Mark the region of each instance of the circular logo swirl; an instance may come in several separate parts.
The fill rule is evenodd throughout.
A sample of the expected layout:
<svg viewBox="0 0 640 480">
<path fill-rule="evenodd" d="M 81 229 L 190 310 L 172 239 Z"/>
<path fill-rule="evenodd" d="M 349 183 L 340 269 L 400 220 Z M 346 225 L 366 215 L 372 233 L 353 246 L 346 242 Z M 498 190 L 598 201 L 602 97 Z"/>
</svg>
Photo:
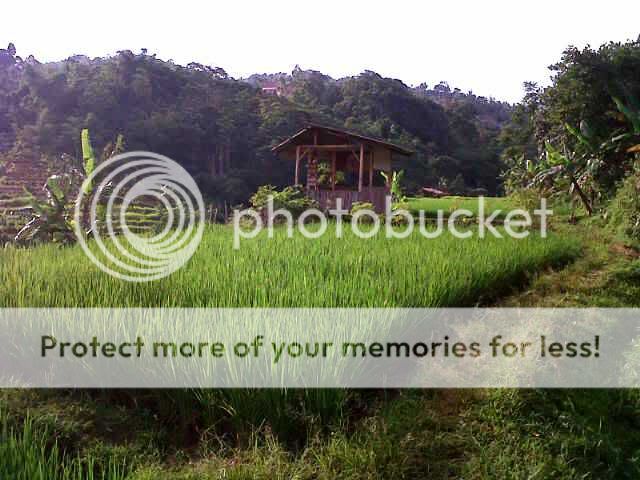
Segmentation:
<svg viewBox="0 0 640 480">
<path fill-rule="evenodd" d="M 85 253 L 101 270 L 119 279 L 134 282 L 146 282 L 166 277 L 183 266 L 195 252 L 203 236 L 205 212 L 202 196 L 194 180 L 184 168 L 168 157 L 153 153 L 139 151 L 117 155 L 99 164 L 84 181 L 76 202 L 74 216 L 74 227 L 77 238 Z M 88 242 L 84 230 L 89 227 L 95 242 Z"/>
</svg>

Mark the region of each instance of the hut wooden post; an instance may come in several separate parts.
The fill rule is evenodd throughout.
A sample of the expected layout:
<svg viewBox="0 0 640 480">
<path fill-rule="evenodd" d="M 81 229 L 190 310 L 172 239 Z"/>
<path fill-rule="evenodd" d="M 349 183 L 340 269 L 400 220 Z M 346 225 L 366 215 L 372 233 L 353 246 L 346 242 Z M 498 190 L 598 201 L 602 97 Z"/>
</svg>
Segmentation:
<svg viewBox="0 0 640 480">
<path fill-rule="evenodd" d="M 331 187 L 332 191 L 335 191 L 336 177 L 336 162 L 337 152 L 334 150 L 332 153 L 331 175 Z"/>
<path fill-rule="evenodd" d="M 295 172 L 295 181 L 294 185 L 298 186 L 299 182 L 299 171 L 300 157 L 300 153 L 301 147 L 297 145 L 296 149 L 296 153 Z"/>
<path fill-rule="evenodd" d="M 307 160 L 307 191 L 316 191 L 318 186 L 317 181 L 317 162 L 318 158 L 317 153 L 313 150 L 309 150 Z"/>
<path fill-rule="evenodd" d="M 369 175 L 369 182 L 368 180 L 369 192 L 373 191 L 372 190 L 373 184 L 374 156 L 373 150 L 370 154 Z"/>
<path fill-rule="evenodd" d="M 359 166 L 359 175 L 358 188 L 358 192 L 361 192 L 363 187 L 363 180 L 364 158 L 364 145 L 362 142 L 360 145 Z"/>
</svg>

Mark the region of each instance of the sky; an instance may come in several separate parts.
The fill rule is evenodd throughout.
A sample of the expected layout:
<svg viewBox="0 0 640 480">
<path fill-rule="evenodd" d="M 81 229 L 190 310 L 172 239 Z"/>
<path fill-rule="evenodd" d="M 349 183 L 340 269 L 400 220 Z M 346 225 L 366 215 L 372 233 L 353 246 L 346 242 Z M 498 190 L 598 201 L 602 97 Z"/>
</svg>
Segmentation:
<svg viewBox="0 0 640 480">
<path fill-rule="evenodd" d="M 269 0 L 254 2 L 234 0 L 216 1 L 179 0 L 175 1 L 110 0 L 104 2 L 24 0 L 12 3 L 0 22 L 0 47 L 13 42 L 22 57 L 32 54 L 40 61 L 60 60 L 75 54 L 105 56 L 127 48 L 137 53 L 143 48 L 163 59 L 185 64 L 192 61 L 223 68 L 236 79 L 254 73 L 291 72 L 297 63 L 301 68 L 318 70 L 337 78 L 354 75 L 368 69 L 415 86 L 425 81 L 431 87 L 442 80 L 463 90 L 512 102 L 520 101 L 523 81 L 549 82 L 548 66 L 558 61 L 566 46 L 597 46 L 605 42 L 636 39 L 640 33 L 640 2 L 633 0 L 581 1 L 567 0 L 412 1 L 397 0 L 375 1 L 343 0 L 295 1 Z"/>
</svg>

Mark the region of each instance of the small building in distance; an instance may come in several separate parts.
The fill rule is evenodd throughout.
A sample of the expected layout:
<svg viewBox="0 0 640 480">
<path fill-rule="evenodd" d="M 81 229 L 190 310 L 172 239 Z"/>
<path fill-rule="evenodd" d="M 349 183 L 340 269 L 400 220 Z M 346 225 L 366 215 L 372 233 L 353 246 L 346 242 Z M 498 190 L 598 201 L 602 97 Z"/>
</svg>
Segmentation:
<svg viewBox="0 0 640 480">
<path fill-rule="evenodd" d="M 281 88 L 279 84 L 275 83 L 265 83 L 261 85 L 261 90 L 263 94 L 267 95 L 280 96 L 281 94 Z"/>
<path fill-rule="evenodd" d="M 323 209 L 334 208 L 339 197 L 342 201 L 342 208 L 349 210 L 355 202 L 370 202 L 379 213 L 384 211 L 385 199 L 390 187 L 379 172 L 385 172 L 390 180 L 395 155 L 411 156 L 413 152 L 401 146 L 382 140 L 345 130 L 314 124 L 310 124 L 271 149 L 283 158 L 295 161 L 294 185 L 301 185 L 304 169 L 306 181 L 304 185 L 307 195 L 317 201 Z"/>
<path fill-rule="evenodd" d="M 422 193 L 425 197 L 438 198 L 444 197 L 450 195 L 448 191 L 437 188 L 429 187 L 426 187 L 422 188 Z"/>
</svg>

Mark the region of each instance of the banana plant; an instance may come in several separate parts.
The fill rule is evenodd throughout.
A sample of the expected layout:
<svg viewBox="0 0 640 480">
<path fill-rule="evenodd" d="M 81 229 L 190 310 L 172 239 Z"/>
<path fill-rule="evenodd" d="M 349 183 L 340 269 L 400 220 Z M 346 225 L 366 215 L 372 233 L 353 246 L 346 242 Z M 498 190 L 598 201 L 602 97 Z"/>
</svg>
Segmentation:
<svg viewBox="0 0 640 480">
<path fill-rule="evenodd" d="M 637 98 L 630 95 L 628 95 L 629 105 L 624 104 L 618 97 L 612 97 L 615 104 L 618 109 L 624 116 L 629 122 L 632 126 L 632 133 L 636 135 L 640 135 L 640 103 Z"/>
<path fill-rule="evenodd" d="M 543 155 L 534 163 L 521 156 L 511 160 L 510 168 L 503 175 L 507 191 L 516 191 L 523 187 L 544 190 L 549 194 L 567 191 L 570 195 L 576 193 L 590 216 L 593 211 L 593 201 L 599 193 L 597 178 L 602 178 L 602 173 L 614 164 L 626 163 L 624 157 L 630 154 L 640 154 L 640 103 L 637 98 L 625 91 L 626 103 L 616 97 L 611 97 L 619 112 L 618 118 L 628 124 L 605 136 L 594 131 L 586 120 L 582 120 L 577 128 L 565 122 L 565 129 L 575 142 L 562 142 L 562 151 L 549 142 L 546 143 Z M 592 200 L 587 195 L 584 190 L 590 190 Z M 573 145 L 570 150 L 565 145 L 569 143 Z"/>
<path fill-rule="evenodd" d="M 404 175 L 404 170 L 398 171 L 393 171 L 391 175 L 386 174 L 385 172 L 381 172 L 381 174 L 385 180 L 385 181 L 390 187 L 393 202 L 402 203 L 405 201 L 405 198 L 402 191 L 401 182 Z"/>
<path fill-rule="evenodd" d="M 631 128 L 621 129 L 616 132 L 607 139 L 600 147 L 603 152 L 608 153 L 612 151 L 621 151 L 632 154 L 640 152 L 640 102 L 634 95 L 628 94 L 626 96 L 627 101 L 626 105 L 619 97 L 612 97 L 613 100 L 622 118 L 627 121 Z"/>
<path fill-rule="evenodd" d="M 72 243 L 75 239 L 73 220 L 75 204 L 78 198 L 78 194 L 80 187 L 84 194 L 80 208 L 82 214 L 81 219 L 83 230 L 90 232 L 92 227 L 89 223 L 89 207 L 95 195 L 94 182 L 84 182 L 95 170 L 97 163 L 91 143 L 88 129 L 81 131 L 82 161 L 83 173 L 76 169 L 71 169 L 70 173 L 52 175 L 47 180 L 43 188 L 46 193 L 46 200 L 41 200 L 35 195 L 27 190 L 32 217 L 20 230 L 14 238 L 15 243 L 24 243 L 34 241 L 52 241 L 60 243 Z M 103 150 L 102 160 L 122 152 L 124 148 L 123 139 L 119 134 L 115 143 L 111 143 Z"/>
<path fill-rule="evenodd" d="M 84 176 L 82 185 L 83 193 L 81 204 L 77 206 L 81 214 L 82 231 L 89 236 L 95 228 L 99 228 L 102 221 L 98 218 L 93 226 L 90 221 L 90 207 L 96 195 L 100 197 L 108 197 L 112 186 L 111 182 L 102 186 L 100 191 L 96 191 L 94 182 L 91 177 L 98 163 L 101 163 L 112 157 L 121 153 L 124 151 L 124 140 L 122 135 L 118 135 L 115 142 L 107 144 L 102 152 L 99 162 L 96 159 L 90 138 L 88 129 L 83 129 L 81 135 L 81 141 L 83 161 Z"/>
<path fill-rule="evenodd" d="M 64 175 L 53 175 L 48 178 L 43 188 L 46 193 L 46 200 L 41 200 L 27 190 L 26 192 L 29 197 L 30 207 L 33 213 L 31 220 L 19 230 L 14 239 L 17 243 L 22 243 L 38 241 L 51 241 L 64 244 L 73 242 L 75 238 L 72 221 L 73 213 L 68 206 L 68 200 L 74 186 L 72 175 L 66 174 Z"/>
<path fill-rule="evenodd" d="M 95 157 L 91 143 L 88 129 L 83 129 L 81 133 L 81 144 L 83 159 L 83 164 L 85 175 L 88 179 L 94 171 L 96 164 Z M 93 188 L 93 181 L 88 181 L 83 183 L 83 191 L 85 195 L 90 194 Z"/>
<path fill-rule="evenodd" d="M 583 190 L 581 185 L 593 178 L 593 170 L 597 169 L 599 165 L 596 160 L 585 164 L 577 161 L 573 154 L 567 152 L 563 154 L 558 150 L 548 141 L 545 145 L 545 154 L 538 166 L 538 172 L 535 176 L 532 182 L 531 186 L 554 185 L 559 185 L 559 179 L 566 177 L 569 181 L 569 194 L 576 192 L 589 216 L 593 214 L 593 208 L 589 199 Z"/>
<path fill-rule="evenodd" d="M 508 160 L 509 168 L 502 173 L 501 177 L 504 183 L 505 189 L 509 194 L 524 188 L 529 188 L 538 172 L 537 164 L 529 159 L 526 159 L 524 154 L 521 154 Z"/>
</svg>

